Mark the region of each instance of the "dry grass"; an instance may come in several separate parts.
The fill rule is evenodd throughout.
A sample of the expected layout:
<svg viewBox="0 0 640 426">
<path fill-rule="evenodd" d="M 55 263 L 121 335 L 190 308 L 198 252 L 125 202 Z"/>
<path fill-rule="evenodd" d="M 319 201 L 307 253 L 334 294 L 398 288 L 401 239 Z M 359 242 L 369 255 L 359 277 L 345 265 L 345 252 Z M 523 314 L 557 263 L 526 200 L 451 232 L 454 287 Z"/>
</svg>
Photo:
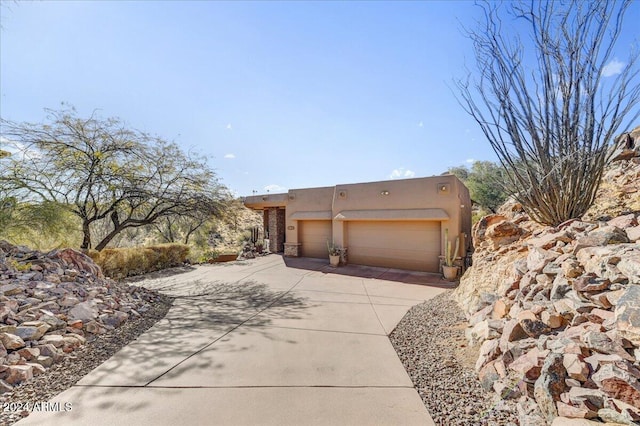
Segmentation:
<svg viewBox="0 0 640 426">
<path fill-rule="evenodd" d="M 181 265 L 185 262 L 189 254 L 189 246 L 182 244 L 163 244 L 154 246 L 123 248 L 108 248 L 101 251 L 90 250 L 87 254 L 101 267 L 104 274 L 109 277 L 117 279 L 133 276 Z"/>
</svg>

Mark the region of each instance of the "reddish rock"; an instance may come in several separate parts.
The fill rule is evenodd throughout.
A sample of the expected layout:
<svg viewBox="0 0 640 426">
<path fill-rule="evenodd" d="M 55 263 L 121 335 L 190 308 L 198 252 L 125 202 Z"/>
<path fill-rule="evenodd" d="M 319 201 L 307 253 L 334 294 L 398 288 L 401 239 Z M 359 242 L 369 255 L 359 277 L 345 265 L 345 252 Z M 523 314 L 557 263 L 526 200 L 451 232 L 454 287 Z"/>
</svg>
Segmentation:
<svg viewBox="0 0 640 426">
<path fill-rule="evenodd" d="M 541 236 L 529 239 L 527 243 L 532 246 L 542 248 L 547 250 L 556 246 L 557 242 L 570 243 L 572 239 L 569 233 L 565 230 L 558 231 L 560 232 L 546 234 Z"/>
<path fill-rule="evenodd" d="M 524 233 L 523 229 L 516 224 L 507 220 L 504 220 L 488 226 L 484 235 L 494 249 L 497 249 L 505 245 L 510 244 L 518 240 Z"/>
<path fill-rule="evenodd" d="M 14 385 L 30 379 L 33 377 L 33 368 L 29 365 L 10 365 L 6 373 L 8 374 L 5 380 L 8 384 Z"/>
<path fill-rule="evenodd" d="M 605 320 L 613 320 L 615 317 L 615 313 L 609 310 L 605 310 L 597 308 L 595 308 L 588 314 L 596 316 L 600 318 L 604 321 Z"/>
<path fill-rule="evenodd" d="M 528 336 L 524 331 L 521 326 L 516 319 L 512 319 L 505 322 L 502 334 L 500 338 L 500 347 L 503 352 L 505 352 L 509 349 L 507 343 L 522 339 Z"/>
<path fill-rule="evenodd" d="M 538 362 L 538 358 L 528 356 L 528 354 L 524 354 L 516 359 L 509 365 L 509 369 L 517 373 L 518 373 L 518 377 L 532 383 L 537 380 L 540 375 L 541 371 L 541 367 Z"/>
<path fill-rule="evenodd" d="M 68 322 L 68 326 L 75 329 L 82 329 L 83 327 L 83 321 L 81 320 L 72 320 Z"/>
<path fill-rule="evenodd" d="M 67 264 L 72 266 L 81 271 L 84 271 L 99 278 L 105 278 L 99 266 L 95 264 L 91 258 L 82 253 L 72 249 L 63 249 L 53 255 L 53 257 L 56 257 L 66 262 Z"/>
<path fill-rule="evenodd" d="M 575 279 L 572 284 L 573 289 L 580 292 L 588 292 L 603 291 L 609 288 L 611 282 L 608 280 L 597 279 L 591 276 L 584 276 L 584 275 Z"/>
<path fill-rule="evenodd" d="M 518 322 L 523 330 L 529 337 L 536 338 L 544 334 L 548 334 L 551 330 L 549 326 L 542 321 L 538 320 L 533 321 L 530 319 L 526 318 Z"/>
<path fill-rule="evenodd" d="M 578 354 L 572 354 L 564 354 L 563 365 L 565 368 L 568 376 L 574 379 L 584 382 L 588 379 L 590 370 L 587 364 L 583 361 L 584 357 Z"/>
<path fill-rule="evenodd" d="M 561 267 L 563 274 L 566 278 L 575 278 L 583 274 L 584 270 L 580 263 L 574 258 L 564 262 Z"/>
<path fill-rule="evenodd" d="M 519 322 L 523 320 L 524 319 L 528 319 L 532 321 L 538 320 L 535 314 L 530 310 L 522 310 L 517 314 L 516 318 Z"/>
<path fill-rule="evenodd" d="M 0 333 L 0 341 L 5 348 L 11 350 L 19 349 L 24 347 L 25 343 L 22 338 L 14 334 L 7 333 L 3 332 L 4 333 Z"/>
<path fill-rule="evenodd" d="M 508 303 L 503 298 L 497 300 L 494 304 L 492 312 L 492 318 L 496 319 L 500 319 L 506 317 L 511 307 L 512 303 Z"/>
<path fill-rule="evenodd" d="M 541 314 L 541 318 L 542 322 L 552 329 L 556 329 L 561 327 L 563 323 L 563 317 L 557 313 L 553 313 L 549 311 L 543 311 Z"/>
<path fill-rule="evenodd" d="M 536 381 L 534 387 L 534 398 L 546 420 L 550 422 L 558 415 L 555 403 L 560 400 L 560 395 L 565 391 L 566 387 L 565 381 L 566 375 L 566 371 L 563 365 L 563 358 L 562 354 L 552 353 L 545 359 L 540 376 Z"/>
<path fill-rule="evenodd" d="M 635 216 L 636 215 L 632 213 L 625 215 L 619 216 L 608 221 L 607 223 L 609 226 L 613 226 L 618 228 L 623 229 L 638 225 L 638 222 Z"/>
<path fill-rule="evenodd" d="M 597 416 L 597 413 L 583 406 L 582 407 L 569 405 L 559 401 L 556 404 L 558 416 L 562 417 L 573 418 L 593 418 Z"/>
<path fill-rule="evenodd" d="M 640 384 L 637 379 L 626 371 L 618 367 L 614 364 L 605 364 L 592 376 L 593 381 L 597 384 L 602 391 L 611 397 L 622 401 L 636 407 L 640 407 Z"/>
<path fill-rule="evenodd" d="M 484 389 L 488 391 L 492 390 L 494 382 L 500 378 L 494 366 L 495 362 L 496 361 L 492 361 L 487 364 L 479 371 L 478 375 L 481 385 Z"/>
<path fill-rule="evenodd" d="M 576 405 L 587 403 L 595 409 L 599 409 L 604 407 L 605 395 L 603 392 L 597 389 L 593 389 L 578 387 L 570 387 L 568 394 L 569 400 Z"/>
<path fill-rule="evenodd" d="M 37 358 L 40 354 L 40 350 L 37 348 L 23 348 L 18 351 L 19 355 L 25 359 L 26 361 L 30 361 L 33 359 Z"/>
</svg>

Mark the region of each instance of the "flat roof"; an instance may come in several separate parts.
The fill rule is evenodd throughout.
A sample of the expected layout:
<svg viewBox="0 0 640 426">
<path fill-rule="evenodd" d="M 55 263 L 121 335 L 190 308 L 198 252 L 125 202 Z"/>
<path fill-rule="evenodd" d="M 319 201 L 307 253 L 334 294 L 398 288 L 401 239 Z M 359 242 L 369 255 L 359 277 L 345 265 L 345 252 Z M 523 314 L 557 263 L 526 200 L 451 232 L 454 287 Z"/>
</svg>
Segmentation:
<svg viewBox="0 0 640 426">
<path fill-rule="evenodd" d="M 449 216 L 444 209 L 436 208 L 429 208 L 427 209 L 386 209 L 364 210 L 345 210 L 338 213 L 333 220 L 413 220 L 436 221 L 448 220 Z"/>
</svg>

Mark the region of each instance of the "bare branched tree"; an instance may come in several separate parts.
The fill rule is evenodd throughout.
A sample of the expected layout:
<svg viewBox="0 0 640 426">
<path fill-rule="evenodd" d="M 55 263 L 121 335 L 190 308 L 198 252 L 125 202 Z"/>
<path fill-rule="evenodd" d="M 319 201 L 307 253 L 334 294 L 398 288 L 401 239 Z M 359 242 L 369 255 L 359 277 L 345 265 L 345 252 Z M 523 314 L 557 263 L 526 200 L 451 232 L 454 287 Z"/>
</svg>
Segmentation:
<svg viewBox="0 0 640 426">
<path fill-rule="evenodd" d="M 101 250 L 124 230 L 151 225 L 166 217 L 195 215 L 197 211 L 212 215 L 220 210 L 224 187 L 219 184 L 214 173 L 203 158 L 185 153 L 175 144 L 145 133 L 127 128 L 118 118 L 102 119 L 94 113 L 88 118 L 78 118 L 73 110 L 49 111 L 48 123 L 19 123 L 6 120 L 1 121 L 1 136 L 12 144 L 13 154 L 2 160 L 5 166 L 0 171 L 0 186 L 18 194 L 23 201 L 42 202 L 54 202 L 67 208 L 81 220 L 83 237 L 81 248 Z M 99 235 L 98 242 L 94 247 L 92 237 Z"/>
<path fill-rule="evenodd" d="M 638 103 L 640 96 L 639 72 L 637 67 L 638 51 L 631 51 L 625 63 L 615 60 L 613 49 L 620 35 L 629 1 L 535 1 L 504 3 L 486 2 L 480 4 L 484 13 L 478 29 L 467 31 L 475 49 L 478 76 L 456 81 L 460 103 L 479 125 L 502 164 L 509 171 L 507 177 L 514 196 L 534 220 L 551 226 L 583 215 L 593 202 L 611 152 L 609 145 L 618 131 L 629 129 L 640 114 Z M 504 29 L 511 23 L 528 30 L 527 38 L 514 37 Z"/>
</svg>

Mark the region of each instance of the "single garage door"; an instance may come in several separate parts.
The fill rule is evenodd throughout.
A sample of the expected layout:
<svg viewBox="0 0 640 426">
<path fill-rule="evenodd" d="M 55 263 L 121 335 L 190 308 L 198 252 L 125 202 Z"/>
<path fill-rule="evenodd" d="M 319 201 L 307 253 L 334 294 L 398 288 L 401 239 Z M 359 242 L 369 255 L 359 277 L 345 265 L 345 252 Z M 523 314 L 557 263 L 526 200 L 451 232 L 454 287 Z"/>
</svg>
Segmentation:
<svg viewBox="0 0 640 426">
<path fill-rule="evenodd" d="M 324 258 L 328 258 L 327 241 L 331 242 L 332 238 L 332 222 L 329 220 L 306 220 L 302 221 L 298 221 L 299 237 L 301 244 L 302 257 Z"/>
<path fill-rule="evenodd" d="M 433 272 L 438 272 L 439 268 L 440 242 L 440 222 L 436 221 L 351 221 L 347 223 L 348 241 L 348 263 Z"/>
</svg>

